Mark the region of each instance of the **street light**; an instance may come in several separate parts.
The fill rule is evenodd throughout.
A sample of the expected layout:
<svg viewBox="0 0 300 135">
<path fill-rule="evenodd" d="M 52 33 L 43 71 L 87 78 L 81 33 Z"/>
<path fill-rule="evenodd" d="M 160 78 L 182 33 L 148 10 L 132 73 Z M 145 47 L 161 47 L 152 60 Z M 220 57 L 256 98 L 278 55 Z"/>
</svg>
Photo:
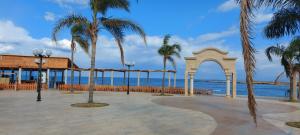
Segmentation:
<svg viewBox="0 0 300 135">
<path fill-rule="evenodd" d="M 134 66 L 135 63 L 133 62 L 126 62 L 125 65 L 126 66 L 128 67 L 128 76 L 127 89 L 127 95 L 129 95 L 129 87 L 130 79 L 129 81 L 130 77 L 130 68 Z"/>
<path fill-rule="evenodd" d="M 40 58 L 38 59 L 40 60 L 35 61 L 38 65 L 39 70 L 38 71 L 38 77 L 37 92 L 38 93 L 37 100 L 38 102 L 41 101 L 41 87 L 42 87 L 41 83 L 42 73 L 41 74 L 42 70 L 43 58 L 46 57 L 50 57 L 52 55 L 52 51 L 51 50 L 35 49 L 33 51 L 33 55 Z"/>
</svg>

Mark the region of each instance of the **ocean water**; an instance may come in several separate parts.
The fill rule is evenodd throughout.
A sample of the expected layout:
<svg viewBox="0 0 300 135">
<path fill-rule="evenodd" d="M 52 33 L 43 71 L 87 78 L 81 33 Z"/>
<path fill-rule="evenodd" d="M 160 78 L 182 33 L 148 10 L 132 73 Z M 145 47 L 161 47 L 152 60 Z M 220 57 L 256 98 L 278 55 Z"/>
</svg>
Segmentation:
<svg viewBox="0 0 300 135">
<path fill-rule="evenodd" d="M 259 84 L 255 84 L 254 87 L 254 92 L 256 96 L 273 97 L 286 97 L 286 93 L 290 86 L 286 85 L 271 85 Z M 225 96 L 226 89 L 226 85 L 225 81 L 223 82 L 210 82 L 198 80 L 194 80 L 194 88 L 197 89 L 209 89 L 214 91 L 214 94 L 224 94 Z M 147 79 L 145 78 L 141 78 L 140 81 L 140 85 L 143 86 L 155 86 L 160 87 L 162 84 L 162 79 L 154 78 L 150 78 L 149 80 L 149 84 L 147 83 Z M 238 83 L 237 86 L 237 95 L 247 95 L 247 91 L 246 84 Z M 124 81 L 125 81 L 125 85 L 127 85 L 127 79 L 119 78 L 114 78 L 114 85 L 117 86 L 124 85 Z M 176 87 L 179 87 L 184 88 L 184 79 L 177 79 L 176 82 Z M 106 77 L 103 81 L 103 85 L 110 85 L 111 82 L 110 77 Z M 136 86 L 137 84 L 137 78 L 131 78 L 130 81 L 130 86 Z M 86 77 L 82 77 L 81 80 L 81 84 L 88 84 L 88 78 Z M 96 78 L 96 84 L 101 85 L 102 83 L 102 79 L 100 76 L 97 80 Z M 78 85 L 78 77 L 74 77 L 74 83 Z M 165 86 L 168 86 L 168 79 L 166 79 L 165 82 Z M 173 81 L 171 78 L 171 86 L 173 86 Z M 70 79 L 68 76 L 68 83 L 70 83 Z"/>
</svg>

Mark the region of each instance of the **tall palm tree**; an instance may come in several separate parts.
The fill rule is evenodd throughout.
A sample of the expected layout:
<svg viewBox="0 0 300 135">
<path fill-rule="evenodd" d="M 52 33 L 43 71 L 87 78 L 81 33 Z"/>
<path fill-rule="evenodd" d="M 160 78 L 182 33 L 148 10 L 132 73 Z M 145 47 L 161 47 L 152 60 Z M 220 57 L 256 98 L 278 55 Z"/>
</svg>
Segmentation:
<svg viewBox="0 0 300 135">
<path fill-rule="evenodd" d="M 244 66 L 246 74 L 246 80 L 248 92 L 248 106 L 250 113 L 250 114 L 253 118 L 254 121 L 257 125 L 256 116 L 256 103 L 253 91 L 253 72 L 254 74 L 256 60 L 255 59 L 255 53 L 256 51 L 251 40 L 253 39 L 252 33 L 253 25 L 253 19 L 255 16 L 253 12 L 256 9 L 262 6 L 273 6 L 274 8 L 282 6 L 286 6 L 290 4 L 289 0 L 240 0 L 236 0 L 237 4 L 238 2 L 240 6 L 240 27 L 241 39 L 243 51 L 244 62 Z M 291 1 L 298 1 L 296 0 L 290 0 Z"/>
<path fill-rule="evenodd" d="M 53 31 L 53 40 L 56 40 L 56 36 L 59 31 L 66 27 L 68 28 L 74 25 L 79 24 L 87 27 L 81 32 L 85 34 L 91 45 L 91 57 L 90 62 L 91 60 L 89 79 L 89 96 L 88 103 L 93 103 L 93 93 L 95 85 L 94 78 L 95 65 L 96 49 L 99 32 L 102 32 L 102 30 L 105 30 L 112 34 L 120 50 L 121 56 L 121 61 L 124 65 L 124 53 L 122 45 L 124 41 L 124 34 L 125 30 L 129 30 L 135 32 L 140 35 L 143 39 L 146 44 L 146 36 L 144 31 L 138 25 L 133 22 L 129 20 L 110 17 L 107 17 L 107 13 L 109 9 L 117 9 L 124 10 L 129 12 L 129 6 L 130 4 L 128 0 L 90 0 L 90 6 L 92 13 L 92 19 L 90 20 L 83 16 L 74 14 L 67 16 L 63 19 L 59 20 Z"/>
<path fill-rule="evenodd" d="M 295 96 L 297 92 L 292 90 L 296 90 L 297 89 L 293 89 L 293 80 L 296 79 L 294 76 L 295 69 L 299 63 L 299 46 L 300 38 L 295 38 L 290 44 L 288 47 L 286 47 L 282 45 L 272 46 L 268 47 L 265 51 L 267 58 L 268 56 L 269 61 L 272 61 L 272 56 L 270 55 L 274 55 L 280 57 L 281 57 L 281 65 L 285 66 L 284 67 L 285 72 L 287 76 L 290 80 L 290 88 L 291 92 L 290 96 L 290 100 L 293 101 L 297 100 L 297 96 Z"/>
<path fill-rule="evenodd" d="M 176 70 L 176 63 L 174 58 L 172 57 L 175 56 L 179 58 L 180 58 L 181 47 L 180 44 L 176 43 L 172 45 L 169 45 L 169 41 L 171 37 L 170 35 L 167 35 L 164 37 L 163 44 L 159 49 L 158 52 L 163 58 L 163 74 L 162 85 L 162 89 L 161 93 L 163 96 L 165 89 L 165 77 L 166 65 L 167 61 L 171 62 L 175 70 Z"/>
</svg>

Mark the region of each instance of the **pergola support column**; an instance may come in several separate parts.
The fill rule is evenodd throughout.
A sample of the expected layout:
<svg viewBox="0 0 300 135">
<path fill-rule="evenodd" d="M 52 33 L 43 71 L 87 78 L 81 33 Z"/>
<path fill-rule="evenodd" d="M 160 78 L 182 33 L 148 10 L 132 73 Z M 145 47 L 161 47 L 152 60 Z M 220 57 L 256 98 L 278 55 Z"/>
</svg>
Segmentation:
<svg viewBox="0 0 300 135">
<path fill-rule="evenodd" d="M 81 85 L 81 71 L 79 71 L 79 77 L 78 84 Z"/>
<path fill-rule="evenodd" d="M 169 71 L 168 74 L 168 87 L 171 87 L 171 75 Z"/>
<path fill-rule="evenodd" d="M 111 86 L 114 86 L 114 71 L 111 71 Z"/>
<path fill-rule="evenodd" d="M 174 76 L 173 81 L 174 79 L 173 87 L 176 88 L 176 72 L 174 72 Z"/>
<path fill-rule="evenodd" d="M 47 74 L 46 80 L 47 78 L 46 82 L 47 81 L 48 88 L 50 88 L 50 69 L 47 69 L 47 73 L 46 76 Z"/>
<path fill-rule="evenodd" d="M 67 79 L 68 81 L 68 70 L 66 70 L 68 69 L 64 70 L 64 75 L 65 73 L 64 77 L 65 75 L 64 80 L 65 84 L 68 84 Z"/>
<path fill-rule="evenodd" d="M 137 75 L 137 86 L 140 86 L 140 72 L 138 72 Z"/>
<path fill-rule="evenodd" d="M 22 78 L 22 68 L 19 68 L 18 75 L 18 84 L 21 84 Z"/>
</svg>

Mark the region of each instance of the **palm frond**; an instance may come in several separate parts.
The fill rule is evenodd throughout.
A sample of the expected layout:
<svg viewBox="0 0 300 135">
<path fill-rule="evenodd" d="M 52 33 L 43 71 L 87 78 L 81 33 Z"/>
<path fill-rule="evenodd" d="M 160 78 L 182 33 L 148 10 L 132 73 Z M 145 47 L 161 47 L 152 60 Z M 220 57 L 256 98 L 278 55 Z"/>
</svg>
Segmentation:
<svg viewBox="0 0 300 135">
<path fill-rule="evenodd" d="M 176 43 L 172 45 L 172 46 L 178 50 L 180 53 L 182 49 L 180 44 Z"/>
<path fill-rule="evenodd" d="M 274 46 L 268 47 L 265 51 L 265 53 L 269 60 L 270 61 L 272 61 L 272 55 L 281 56 L 282 56 L 284 51 L 285 51 L 285 47 L 284 46 L 276 45 L 278 46 Z"/>
<path fill-rule="evenodd" d="M 139 34 L 143 39 L 146 45 L 147 41 L 146 40 L 146 35 L 142 29 L 136 24 L 128 20 L 117 19 L 113 19 L 103 18 L 101 20 L 103 27 L 113 35 L 115 39 L 120 50 L 121 56 L 121 61 L 123 65 L 124 63 L 124 53 L 123 49 L 122 44 L 124 41 L 124 31 L 126 30 L 130 30 Z"/>
<path fill-rule="evenodd" d="M 168 45 L 169 43 L 169 39 L 170 41 L 171 36 L 172 35 L 169 34 L 165 35 L 163 41 L 163 45 Z"/>
<path fill-rule="evenodd" d="M 94 12 L 99 12 L 104 15 L 106 15 L 107 11 L 111 8 L 112 9 L 120 9 L 124 10 L 128 12 L 131 10 L 129 10 L 130 2 L 127 0 L 90 0 L 90 6 L 93 12 L 96 13 Z"/>
<path fill-rule="evenodd" d="M 70 15 L 63 18 L 59 20 L 58 21 L 55 26 L 52 33 L 52 40 L 56 42 L 57 42 L 57 35 L 63 28 L 70 27 L 73 25 L 80 24 L 88 24 L 89 22 L 84 16 L 78 15 L 72 14 L 74 15 Z"/>
<path fill-rule="evenodd" d="M 290 62 L 288 61 L 286 57 L 283 56 L 281 59 L 281 65 L 283 66 L 287 77 L 291 77 L 291 72 L 290 69 L 291 71 L 291 66 L 292 66 Z"/>
<path fill-rule="evenodd" d="M 257 7 L 266 6 L 268 7 L 271 6 L 274 8 L 290 7 L 295 5 L 295 4 L 299 3 L 299 0 L 255 0 L 255 4 Z"/>
<path fill-rule="evenodd" d="M 75 38 L 74 36 L 75 43 L 76 41 L 79 45 L 83 50 L 83 51 L 89 55 L 89 52 L 90 44 L 88 40 L 88 39 L 78 36 L 76 36 Z"/>
<path fill-rule="evenodd" d="M 167 60 L 170 62 L 171 62 L 172 65 L 175 70 L 176 70 L 176 61 L 174 59 L 174 57 L 173 59 L 170 55 L 168 58 L 167 56 Z"/>
<path fill-rule="evenodd" d="M 264 31 L 266 37 L 269 38 L 279 38 L 286 35 L 293 35 L 299 32 L 300 22 L 300 10 L 298 9 L 282 9 L 280 10 L 274 14 L 274 16 L 272 19 L 265 28 Z"/>
</svg>

